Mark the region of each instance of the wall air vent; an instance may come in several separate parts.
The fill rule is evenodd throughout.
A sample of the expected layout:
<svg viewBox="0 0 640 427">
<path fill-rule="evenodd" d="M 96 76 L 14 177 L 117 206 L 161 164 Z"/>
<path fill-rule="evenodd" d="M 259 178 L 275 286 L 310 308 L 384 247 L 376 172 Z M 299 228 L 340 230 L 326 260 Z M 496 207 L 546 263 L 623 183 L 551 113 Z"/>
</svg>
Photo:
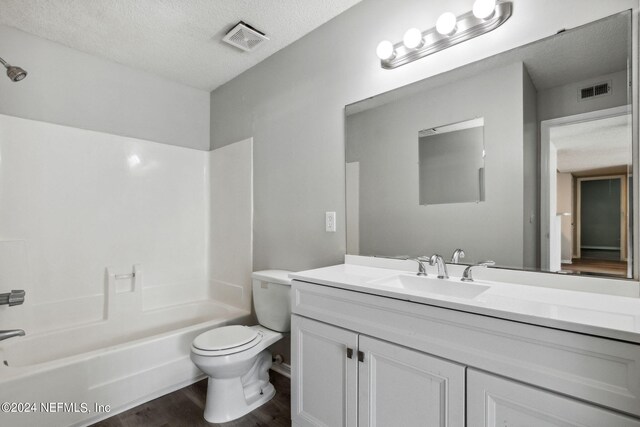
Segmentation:
<svg viewBox="0 0 640 427">
<path fill-rule="evenodd" d="M 223 39 L 223 41 L 235 47 L 248 52 L 253 51 L 265 41 L 269 40 L 265 34 L 245 23 L 241 21 L 227 32 Z"/>
<path fill-rule="evenodd" d="M 604 82 L 589 86 L 578 89 L 578 97 L 579 101 L 585 100 L 610 94 L 612 89 L 610 80 L 609 82 Z"/>
</svg>

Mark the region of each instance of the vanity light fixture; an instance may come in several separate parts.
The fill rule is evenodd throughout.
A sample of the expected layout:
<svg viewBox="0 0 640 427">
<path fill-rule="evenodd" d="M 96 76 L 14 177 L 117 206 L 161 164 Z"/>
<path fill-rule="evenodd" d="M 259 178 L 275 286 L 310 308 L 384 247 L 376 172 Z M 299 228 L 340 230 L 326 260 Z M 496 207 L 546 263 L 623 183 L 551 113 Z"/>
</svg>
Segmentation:
<svg viewBox="0 0 640 427">
<path fill-rule="evenodd" d="M 472 11 L 474 16 L 479 19 L 485 20 L 490 18 L 494 15 L 496 6 L 496 0 L 475 0 Z"/>
<path fill-rule="evenodd" d="M 449 36 L 455 33 L 457 28 L 457 18 L 453 13 L 449 12 L 444 12 L 446 13 L 441 14 L 437 20 L 436 25 L 436 31 L 440 34 L 445 36 Z"/>
<path fill-rule="evenodd" d="M 378 57 L 381 61 L 381 67 L 387 69 L 393 69 L 460 43 L 491 31 L 497 28 L 509 19 L 512 13 L 512 3 L 508 1 L 486 0 L 476 0 L 471 11 L 457 17 L 452 12 L 444 12 L 438 19 L 435 27 L 422 32 L 416 28 L 407 29 L 401 42 L 394 44 L 386 40 L 379 43 L 376 52 Z"/>
<path fill-rule="evenodd" d="M 405 32 L 403 39 L 403 45 L 408 49 L 415 49 L 419 48 L 424 44 L 424 40 L 422 34 L 420 30 L 416 28 L 411 28 Z"/>
<path fill-rule="evenodd" d="M 394 46 L 391 42 L 387 40 L 383 40 L 378 44 L 376 52 L 378 57 L 383 61 L 389 61 L 393 59 L 396 55 L 395 51 Z"/>
</svg>

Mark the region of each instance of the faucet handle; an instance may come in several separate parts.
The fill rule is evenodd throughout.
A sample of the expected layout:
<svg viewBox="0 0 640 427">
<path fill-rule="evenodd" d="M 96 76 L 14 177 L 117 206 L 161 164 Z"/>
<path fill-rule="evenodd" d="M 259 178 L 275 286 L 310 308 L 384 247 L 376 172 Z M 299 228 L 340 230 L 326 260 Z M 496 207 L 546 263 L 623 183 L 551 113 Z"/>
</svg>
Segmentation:
<svg viewBox="0 0 640 427">
<path fill-rule="evenodd" d="M 8 305 L 11 306 L 20 305 L 24 303 L 25 297 L 25 291 L 23 290 L 11 290 L 10 294 L 9 292 Z"/>
<path fill-rule="evenodd" d="M 495 261 L 491 260 L 485 260 L 487 261 L 482 261 L 476 264 L 476 266 L 482 266 L 484 267 L 493 266 L 497 263 Z"/>
<path fill-rule="evenodd" d="M 461 281 L 466 282 L 473 282 L 474 280 L 472 276 L 472 268 L 475 267 L 482 267 L 486 268 L 486 267 L 495 265 L 495 261 L 489 260 L 485 261 L 482 261 L 474 265 L 467 266 L 462 275 Z"/>
<path fill-rule="evenodd" d="M 408 260 L 412 260 L 417 262 L 418 264 L 418 271 L 416 274 L 419 276 L 427 276 L 426 270 L 423 263 L 428 261 L 425 257 L 417 256 L 419 257 L 412 258 L 408 258 Z"/>
</svg>

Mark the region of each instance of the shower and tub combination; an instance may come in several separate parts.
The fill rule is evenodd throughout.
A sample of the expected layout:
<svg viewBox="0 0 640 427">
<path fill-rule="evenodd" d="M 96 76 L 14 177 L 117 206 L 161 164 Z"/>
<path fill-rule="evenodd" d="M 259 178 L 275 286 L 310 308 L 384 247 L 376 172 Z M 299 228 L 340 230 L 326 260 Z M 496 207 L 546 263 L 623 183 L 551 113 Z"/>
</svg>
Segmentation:
<svg viewBox="0 0 640 427">
<path fill-rule="evenodd" d="M 199 334 L 221 326 L 252 323 L 250 291 L 243 294 L 242 279 L 226 285 L 235 293 L 228 297 L 218 295 L 208 271 L 209 241 L 210 153 L 141 139 L 0 114 L 0 303 L 0 331 L 0 362 L 0 401 L 13 405 L 0 412 L 0 426 L 71 426 L 91 424 L 206 377 L 190 360 L 191 343 Z M 27 71 L 2 61 L 12 82 L 23 81 Z M 2 78 L 0 92 L 14 84 Z M 27 297 L 23 305 L 16 304 L 25 294 L 10 289 L 23 289 Z"/>
<path fill-rule="evenodd" d="M 8 293 L 0 294 L 0 305 L 4 305 L 13 306 L 22 304 L 24 302 L 25 294 L 24 290 L 13 290 Z M 20 67 L 11 65 L 2 58 L 0 56 L 0 63 L 6 68 L 8 77 L 14 82 L 18 82 L 22 80 L 27 76 L 27 72 Z M 25 331 L 21 329 L 14 329 L 12 330 L 0 330 L 0 341 L 18 336 L 25 336 Z"/>
</svg>

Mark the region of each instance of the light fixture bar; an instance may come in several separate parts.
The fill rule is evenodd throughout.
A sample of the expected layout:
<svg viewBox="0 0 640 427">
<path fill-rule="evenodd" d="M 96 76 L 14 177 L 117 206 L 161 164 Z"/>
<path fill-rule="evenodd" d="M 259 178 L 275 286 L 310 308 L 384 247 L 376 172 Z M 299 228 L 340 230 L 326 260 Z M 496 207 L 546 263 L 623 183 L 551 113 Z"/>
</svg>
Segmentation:
<svg viewBox="0 0 640 427">
<path fill-rule="evenodd" d="M 494 14 L 488 19 L 482 19 L 475 17 L 472 11 L 459 16 L 457 20 L 455 32 L 450 35 L 443 35 L 437 32 L 435 27 L 423 32 L 424 45 L 416 49 L 409 49 L 405 47 L 402 41 L 393 45 L 395 52 L 395 56 L 386 60 L 381 60 L 381 67 L 385 69 L 393 69 L 432 54 L 491 31 L 497 28 L 505 22 L 512 14 L 512 2 L 499 2 L 496 5 Z"/>
</svg>

